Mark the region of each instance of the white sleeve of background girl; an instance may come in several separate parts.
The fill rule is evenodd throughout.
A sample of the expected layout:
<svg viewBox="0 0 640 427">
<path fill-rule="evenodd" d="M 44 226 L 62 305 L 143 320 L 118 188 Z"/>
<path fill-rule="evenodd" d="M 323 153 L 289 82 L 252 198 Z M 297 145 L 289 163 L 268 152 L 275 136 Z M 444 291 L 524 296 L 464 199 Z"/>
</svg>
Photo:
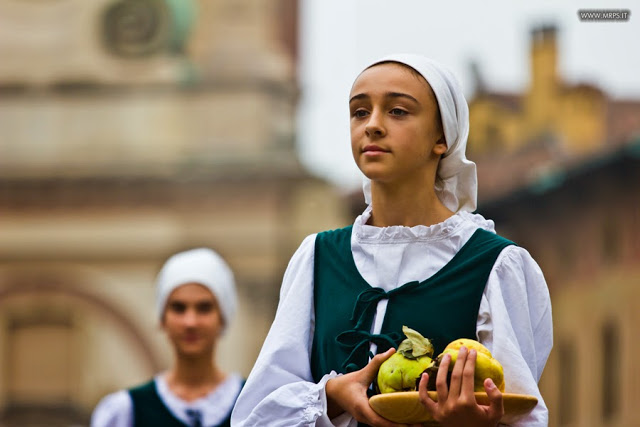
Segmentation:
<svg viewBox="0 0 640 427">
<path fill-rule="evenodd" d="M 538 388 L 538 383 L 553 344 L 553 334 L 549 291 L 541 269 L 525 249 L 515 246 L 509 246 L 501 252 L 489 277 L 480 308 L 477 327 L 478 339 L 490 349 L 496 359 L 500 361 L 504 369 L 506 392 L 533 395 L 538 398 L 539 403 L 529 415 L 513 426 L 548 426 L 548 410 Z"/>
<path fill-rule="evenodd" d="M 133 404 L 128 390 L 121 390 L 105 396 L 98 404 L 92 414 L 90 425 L 92 427 L 133 427 Z"/>
<path fill-rule="evenodd" d="M 311 235 L 305 239 L 290 261 L 284 276 L 276 315 L 256 362 L 238 399 L 232 415 L 232 425 L 240 427 L 251 426 L 289 427 L 302 426 L 334 426 L 327 416 L 325 384 L 335 373 L 325 375 L 318 384 L 313 380 L 310 363 L 314 316 L 313 297 L 313 283 L 315 235 Z"/>
</svg>

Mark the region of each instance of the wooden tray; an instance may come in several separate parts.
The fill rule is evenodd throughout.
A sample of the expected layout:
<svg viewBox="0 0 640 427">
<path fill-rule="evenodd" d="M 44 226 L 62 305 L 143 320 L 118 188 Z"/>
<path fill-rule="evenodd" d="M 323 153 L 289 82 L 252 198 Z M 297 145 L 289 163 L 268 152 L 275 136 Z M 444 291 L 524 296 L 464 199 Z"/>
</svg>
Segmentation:
<svg viewBox="0 0 640 427">
<path fill-rule="evenodd" d="M 375 395 L 370 398 L 369 402 L 374 411 L 383 417 L 394 422 L 407 424 L 416 423 L 434 423 L 431 425 L 437 425 L 429 413 L 419 399 L 419 395 L 417 391 L 411 392 L 397 392 Z M 503 400 L 505 413 L 500 422 L 506 424 L 511 424 L 530 412 L 536 405 L 538 400 L 535 396 L 509 393 L 503 393 Z M 485 392 L 475 392 L 476 400 L 479 404 L 488 405 L 490 400 Z M 437 400 L 437 395 L 435 391 L 428 392 L 432 399 Z"/>
</svg>

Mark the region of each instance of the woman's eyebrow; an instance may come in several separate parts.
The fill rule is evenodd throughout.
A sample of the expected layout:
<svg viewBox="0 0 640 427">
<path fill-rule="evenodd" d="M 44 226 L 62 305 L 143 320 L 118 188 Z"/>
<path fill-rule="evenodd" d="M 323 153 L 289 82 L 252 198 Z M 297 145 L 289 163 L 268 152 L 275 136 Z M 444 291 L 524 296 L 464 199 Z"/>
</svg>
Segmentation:
<svg viewBox="0 0 640 427">
<path fill-rule="evenodd" d="M 405 98 L 410 100 L 417 104 L 419 104 L 418 100 L 412 96 L 408 94 L 397 92 L 388 92 L 383 95 L 389 98 Z M 371 97 L 363 92 L 359 94 L 355 95 L 349 100 L 349 104 L 355 101 L 363 99 L 368 99 Z"/>
<path fill-rule="evenodd" d="M 364 93 L 360 93 L 360 94 L 355 95 L 349 100 L 349 104 L 350 104 L 355 101 L 363 99 L 368 99 L 370 98 L 369 95 L 368 95 Z"/>
<path fill-rule="evenodd" d="M 408 94 L 395 92 L 390 92 L 385 94 L 386 97 L 395 98 L 405 98 L 410 100 L 414 102 L 415 103 L 419 104 L 418 100 L 412 96 Z"/>
</svg>

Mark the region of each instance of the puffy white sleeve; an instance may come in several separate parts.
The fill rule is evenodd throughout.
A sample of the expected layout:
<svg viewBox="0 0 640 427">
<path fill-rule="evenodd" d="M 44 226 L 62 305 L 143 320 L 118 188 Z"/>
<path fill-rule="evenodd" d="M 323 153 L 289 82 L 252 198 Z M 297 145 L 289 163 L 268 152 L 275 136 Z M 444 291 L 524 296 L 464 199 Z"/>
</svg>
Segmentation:
<svg viewBox="0 0 640 427">
<path fill-rule="evenodd" d="M 548 288 L 541 269 L 525 249 L 515 246 L 509 246 L 501 252 L 489 277 L 481 303 L 477 327 L 478 339 L 491 350 L 495 358 L 500 361 L 504 369 L 506 392 L 533 395 L 538 398 L 539 403 L 529 415 L 514 425 L 531 427 L 538 426 L 548 426 L 548 410 L 538 388 L 538 383 L 553 344 L 552 312 Z"/>
<path fill-rule="evenodd" d="M 234 409 L 231 422 L 233 426 L 280 426 L 284 427 L 307 426 L 333 426 L 326 414 L 327 405 L 326 400 L 325 384 L 335 373 L 325 376 L 318 384 L 313 380 L 310 364 L 311 347 L 314 327 L 313 285 L 315 234 L 306 238 L 291 259 L 284 276 L 276 315 L 256 362 L 239 396 Z"/>
<path fill-rule="evenodd" d="M 127 390 L 121 390 L 105 396 L 97 405 L 92 414 L 90 427 L 133 427 L 133 405 L 130 395 Z"/>
</svg>

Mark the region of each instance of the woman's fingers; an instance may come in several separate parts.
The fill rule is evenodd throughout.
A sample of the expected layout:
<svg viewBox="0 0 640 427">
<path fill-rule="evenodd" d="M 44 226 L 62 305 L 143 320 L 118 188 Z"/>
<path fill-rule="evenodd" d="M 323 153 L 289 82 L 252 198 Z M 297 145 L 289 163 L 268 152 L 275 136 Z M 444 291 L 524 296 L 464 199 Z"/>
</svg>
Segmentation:
<svg viewBox="0 0 640 427">
<path fill-rule="evenodd" d="M 462 383 L 463 377 L 463 371 L 467 360 L 468 352 L 467 348 L 463 345 L 459 350 L 455 364 L 451 373 L 451 380 L 449 388 L 449 397 L 452 398 L 457 399 L 461 392 Z"/>
<path fill-rule="evenodd" d="M 376 355 L 370 360 L 365 369 L 373 369 L 378 370 L 381 364 L 394 354 L 396 351 L 396 349 L 392 347 L 383 353 L 381 353 Z"/>
<path fill-rule="evenodd" d="M 364 377 L 363 379 L 367 386 L 373 381 L 376 376 L 381 364 L 394 354 L 396 350 L 392 347 L 385 352 L 376 355 L 361 371 Z"/>
<path fill-rule="evenodd" d="M 354 411 L 352 414 L 358 421 L 372 426 L 381 427 L 404 427 L 404 424 L 398 424 L 389 420 L 388 420 L 377 414 L 369 404 L 368 399 L 365 393 L 363 404 L 357 404 Z M 386 360 L 393 352 L 386 355 L 387 352 L 378 355 L 383 356 L 382 361 Z"/>
<path fill-rule="evenodd" d="M 418 389 L 419 395 L 420 400 L 427 409 L 431 414 L 435 413 L 437 408 L 437 403 L 433 400 L 431 398 L 428 393 L 427 388 L 428 381 L 429 377 L 427 373 L 423 373 L 420 380 Z"/>
<path fill-rule="evenodd" d="M 378 354 L 374 356 L 372 360 L 368 363 L 370 364 L 377 364 L 376 368 L 377 367 L 378 367 L 396 352 L 395 348 L 392 347 L 383 353 Z"/>
<path fill-rule="evenodd" d="M 463 396 L 467 399 L 473 399 L 475 402 L 474 391 L 474 382 L 475 366 L 477 358 L 477 353 L 475 349 L 471 349 L 468 353 L 466 361 L 463 368 L 462 375 L 461 396 Z"/>
<path fill-rule="evenodd" d="M 484 382 L 484 387 L 489 399 L 490 404 L 489 405 L 488 414 L 492 420 L 496 421 L 496 422 L 500 420 L 504 414 L 503 397 L 501 392 L 496 386 L 492 379 L 488 378 Z"/>
<path fill-rule="evenodd" d="M 402 427 L 402 425 L 395 423 L 384 418 L 379 415 L 371 408 L 367 394 L 367 389 L 375 377 L 381 364 L 395 353 L 395 349 L 391 348 L 385 352 L 377 355 L 365 366 L 361 370 L 338 376 L 329 380 L 326 384 L 327 406 L 327 412 L 331 419 L 346 411 L 352 415 L 358 421 L 369 425 L 383 427 Z"/>
<path fill-rule="evenodd" d="M 378 354 L 359 372 L 359 382 L 366 387 L 368 387 L 370 383 L 374 380 L 381 365 L 385 361 L 395 353 L 395 348 L 389 348 L 386 352 Z M 358 405 L 359 409 L 356 410 L 357 414 L 352 414 L 360 421 L 373 426 L 388 427 L 401 427 L 401 425 L 390 421 L 377 414 L 370 406 L 367 399 L 366 405 Z M 366 397 L 366 388 L 365 389 L 365 399 Z"/>
<path fill-rule="evenodd" d="M 449 392 L 447 383 L 447 379 L 449 371 L 449 367 L 451 362 L 451 357 L 449 354 L 445 354 L 441 361 L 437 372 L 436 381 L 436 390 L 438 398 L 438 402 L 442 404 L 446 402 Z"/>
<path fill-rule="evenodd" d="M 474 387 L 475 367 L 477 359 L 477 351 L 468 349 L 463 346 L 458 352 L 456 361 L 451 371 L 451 379 L 448 389 L 446 381 L 451 361 L 451 356 L 447 354 L 442 358 L 436 379 L 437 402 L 431 399 L 427 390 L 428 374 L 422 374 L 418 388 L 420 401 L 432 415 L 434 419 L 445 425 L 496 425 L 504 414 L 502 394 L 490 378 L 483 383 L 489 399 L 489 406 L 478 405 L 475 399 Z"/>
</svg>

